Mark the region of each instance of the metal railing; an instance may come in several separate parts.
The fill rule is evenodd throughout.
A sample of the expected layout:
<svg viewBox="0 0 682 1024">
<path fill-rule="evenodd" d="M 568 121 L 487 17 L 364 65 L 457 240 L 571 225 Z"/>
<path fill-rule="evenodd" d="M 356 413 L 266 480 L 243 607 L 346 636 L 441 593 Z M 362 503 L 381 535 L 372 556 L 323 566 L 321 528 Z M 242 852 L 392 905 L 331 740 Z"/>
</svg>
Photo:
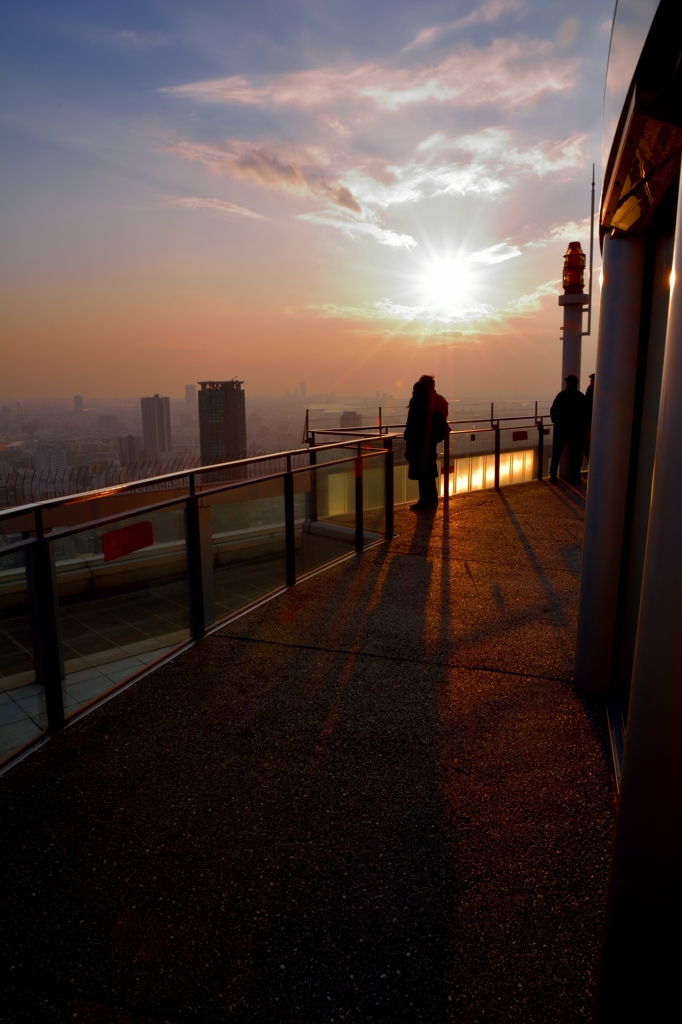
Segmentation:
<svg viewBox="0 0 682 1024">
<path fill-rule="evenodd" d="M 351 440 L 207 467 L 0 511 L 0 658 L 0 762 L 48 730 L 53 731 L 153 663 L 273 593 L 350 553 L 393 536 L 393 438 Z M 11 716 L 3 742 L 2 709 L 7 703 Z M 265 470 L 254 477 L 247 475 L 250 465 Z"/>
<path fill-rule="evenodd" d="M 351 552 L 394 535 L 394 506 L 417 497 L 417 483 L 408 479 L 402 430 L 387 432 L 382 424 L 377 431 L 325 430 L 310 433 L 308 447 L 207 467 L 197 467 L 0 511 L 0 699 L 0 762 L 76 715 L 163 658 L 264 599 Z M 549 448 L 544 416 L 477 421 L 450 432 L 438 457 L 443 496 L 545 476 Z"/>
</svg>

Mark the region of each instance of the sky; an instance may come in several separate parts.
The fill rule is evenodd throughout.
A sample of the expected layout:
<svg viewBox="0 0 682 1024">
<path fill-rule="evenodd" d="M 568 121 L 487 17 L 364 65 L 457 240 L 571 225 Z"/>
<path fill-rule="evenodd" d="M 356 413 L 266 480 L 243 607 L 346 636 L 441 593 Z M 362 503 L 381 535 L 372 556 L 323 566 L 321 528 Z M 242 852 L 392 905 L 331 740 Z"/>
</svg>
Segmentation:
<svg viewBox="0 0 682 1024">
<path fill-rule="evenodd" d="M 482 0 L 372 0 L 115 0 L 5 0 L 2 51 L 0 206 L 2 400 L 181 393 L 186 382 L 238 377 L 252 393 L 280 394 L 305 380 L 308 392 L 408 394 L 415 378 L 429 371 L 447 396 L 544 396 L 560 388 L 560 274 L 568 240 L 588 246 L 591 167 L 596 162 L 598 205 L 604 81 L 614 0 Z M 594 369 L 594 336 L 583 340 L 583 377 Z"/>
</svg>

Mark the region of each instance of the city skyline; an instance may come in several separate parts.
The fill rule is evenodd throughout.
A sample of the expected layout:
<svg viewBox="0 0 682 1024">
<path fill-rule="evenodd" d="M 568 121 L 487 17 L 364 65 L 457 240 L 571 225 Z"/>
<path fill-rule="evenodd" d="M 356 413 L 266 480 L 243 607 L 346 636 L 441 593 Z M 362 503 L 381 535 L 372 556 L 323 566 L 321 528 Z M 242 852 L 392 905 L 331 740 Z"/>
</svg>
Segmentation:
<svg viewBox="0 0 682 1024">
<path fill-rule="evenodd" d="M 120 3 L 96 9 L 77 0 L 59 8 L 39 0 L 28 7 L 12 1 L 6 7 L 3 187 L 4 375 L 1 400 L 134 393 L 179 394 L 187 381 L 238 374 L 255 394 L 273 393 L 283 380 L 306 380 L 309 393 L 405 392 L 420 372 L 434 372 L 443 391 L 462 394 L 545 393 L 558 387 L 561 259 L 568 241 L 589 242 L 589 188 L 593 161 L 599 182 L 603 80 L 613 4 L 572 5 L 508 0 L 450 3 L 345 5 L 343 12 L 309 3 L 214 5 Z M 584 376 L 593 369 L 594 339 L 586 339 Z"/>
</svg>

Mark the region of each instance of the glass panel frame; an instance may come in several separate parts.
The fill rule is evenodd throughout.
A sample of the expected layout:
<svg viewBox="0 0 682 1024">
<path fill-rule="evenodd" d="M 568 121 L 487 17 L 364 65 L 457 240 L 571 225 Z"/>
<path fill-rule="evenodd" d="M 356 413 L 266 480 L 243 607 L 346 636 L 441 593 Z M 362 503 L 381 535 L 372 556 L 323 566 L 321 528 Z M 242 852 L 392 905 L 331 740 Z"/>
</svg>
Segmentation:
<svg viewBox="0 0 682 1024">
<path fill-rule="evenodd" d="M 63 664 L 62 691 L 66 716 L 143 669 L 189 640 L 189 592 L 187 574 L 186 511 L 184 502 L 161 510 L 148 511 L 102 527 L 90 527 L 50 542 L 57 585 L 58 620 Z"/>
<path fill-rule="evenodd" d="M 247 483 L 239 487 L 201 497 L 199 511 L 204 579 L 204 602 L 206 625 L 217 623 L 286 585 L 286 553 L 284 477 L 276 477 Z"/>
</svg>

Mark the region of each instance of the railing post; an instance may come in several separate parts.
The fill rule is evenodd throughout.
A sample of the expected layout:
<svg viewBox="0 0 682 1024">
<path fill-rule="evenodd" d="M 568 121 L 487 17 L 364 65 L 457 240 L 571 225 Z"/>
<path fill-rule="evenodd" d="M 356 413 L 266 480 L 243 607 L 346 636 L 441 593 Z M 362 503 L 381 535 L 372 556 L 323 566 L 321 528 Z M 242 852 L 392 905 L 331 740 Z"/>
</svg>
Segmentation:
<svg viewBox="0 0 682 1024">
<path fill-rule="evenodd" d="M 355 509 L 356 527 L 355 531 L 356 537 L 356 551 L 361 552 L 364 546 L 364 529 L 363 470 L 363 462 L 361 454 L 362 446 L 358 443 L 358 453 L 355 459 Z"/>
<path fill-rule="evenodd" d="M 198 640 L 205 636 L 205 615 L 199 516 L 198 497 L 195 493 L 195 484 L 194 477 L 192 473 L 189 480 L 190 488 L 190 495 L 187 499 L 185 519 L 186 526 L 187 573 L 188 579 L 190 623 L 191 639 Z"/>
<path fill-rule="evenodd" d="M 500 426 L 499 420 L 494 424 L 495 436 L 495 489 L 499 491 L 500 485 Z"/>
<path fill-rule="evenodd" d="M 44 688 L 49 730 L 54 732 L 64 726 L 64 711 L 62 691 L 62 681 L 64 674 L 59 628 L 56 582 L 49 541 L 43 536 L 40 508 L 36 512 L 37 541 L 27 549 L 26 569 L 30 601 L 34 656 L 37 680 Z"/>
<path fill-rule="evenodd" d="M 379 407 L 379 435 L 381 436 L 383 431 L 382 430 L 382 407 Z"/>
<path fill-rule="evenodd" d="M 295 539 L 294 508 L 294 479 L 291 470 L 291 456 L 287 454 L 287 469 L 284 481 L 285 527 L 286 580 L 287 586 L 293 586 L 296 581 L 296 562 Z"/>
<path fill-rule="evenodd" d="M 313 448 L 309 448 L 309 464 L 311 468 L 310 493 L 310 504 L 309 517 L 311 521 L 317 521 L 318 517 L 317 484 L 317 472 L 316 468 L 317 462 L 317 451 Z"/>
<path fill-rule="evenodd" d="M 385 524 L 386 538 L 390 539 L 394 537 L 394 469 L 393 438 L 387 438 L 386 442 L 385 479 Z"/>
<path fill-rule="evenodd" d="M 445 437 L 443 443 L 443 456 L 444 460 L 443 467 L 443 475 L 444 487 L 443 500 L 448 502 L 450 495 L 450 456 L 449 431 Z"/>
<path fill-rule="evenodd" d="M 540 482 L 543 478 L 543 463 L 544 455 L 543 451 L 544 445 L 544 418 L 540 416 L 540 419 L 537 423 L 539 432 L 538 437 L 538 473 L 537 477 Z"/>
</svg>

